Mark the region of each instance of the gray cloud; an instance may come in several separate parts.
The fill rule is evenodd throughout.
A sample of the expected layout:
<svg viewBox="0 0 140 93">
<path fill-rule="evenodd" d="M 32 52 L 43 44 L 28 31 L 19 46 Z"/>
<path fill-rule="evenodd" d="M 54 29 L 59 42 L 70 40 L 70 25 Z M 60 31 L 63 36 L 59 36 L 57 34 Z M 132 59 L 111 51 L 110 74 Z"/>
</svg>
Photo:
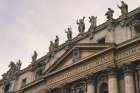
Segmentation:
<svg viewBox="0 0 140 93">
<path fill-rule="evenodd" d="M 50 40 L 54 40 L 55 36 L 55 35 L 59 35 L 61 42 L 65 42 L 66 38 L 64 31 L 69 25 L 72 25 L 74 34 L 76 35 L 77 33 L 77 27 L 75 23 L 76 19 L 83 16 L 89 16 L 94 15 L 98 17 L 98 24 L 99 24 L 105 21 L 105 17 L 104 14 L 109 6 L 115 10 L 115 17 L 119 17 L 120 13 L 119 9 L 116 6 L 116 4 L 120 4 L 120 0 L 66 0 L 0 0 L 0 52 L 0 67 L 1 69 L 0 74 L 1 74 L 8 69 L 8 65 L 10 61 L 11 60 L 16 61 L 20 58 L 23 62 L 23 68 L 27 66 L 30 62 L 32 53 L 33 50 L 37 50 L 39 54 L 39 57 L 47 53 Z M 134 9 L 140 5 L 140 1 L 138 0 L 124 0 L 128 3 L 129 7 L 129 11 Z M 87 19 L 86 19 L 86 23 L 89 20 Z M 88 23 L 85 24 L 87 24 L 87 29 L 88 27 Z"/>
</svg>

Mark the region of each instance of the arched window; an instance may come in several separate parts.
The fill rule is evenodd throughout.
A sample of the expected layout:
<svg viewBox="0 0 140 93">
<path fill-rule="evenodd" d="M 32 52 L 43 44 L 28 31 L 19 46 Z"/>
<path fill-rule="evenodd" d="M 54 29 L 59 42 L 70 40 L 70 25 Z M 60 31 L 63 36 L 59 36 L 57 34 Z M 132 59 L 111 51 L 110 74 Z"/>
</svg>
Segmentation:
<svg viewBox="0 0 140 93">
<path fill-rule="evenodd" d="M 100 92 L 98 93 L 108 93 L 108 85 L 106 83 L 102 83 L 104 84 L 101 84 L 100 88 Z"/>
<path fill-rule="evenodd" d="M 10 91 L 10 84 L 7 84 L 4 89 L 4 93 L 9 93 Z"/>
</svg>

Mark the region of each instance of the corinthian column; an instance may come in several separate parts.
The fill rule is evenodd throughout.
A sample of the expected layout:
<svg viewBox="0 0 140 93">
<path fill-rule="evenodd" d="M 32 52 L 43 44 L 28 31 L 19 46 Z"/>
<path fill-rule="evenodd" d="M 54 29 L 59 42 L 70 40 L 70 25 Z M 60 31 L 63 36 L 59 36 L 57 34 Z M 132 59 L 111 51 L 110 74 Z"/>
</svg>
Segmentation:
<svg viewBox="0 0 140 93">
<path fill-rule="evenodd" d="M 109 90 L 108 88 L 109 93 L 119 93 L 118 90 L 118 85 L 117 72 L 117 68 L 111 68 L 109 69 L 108 80 L 108 84 Z"/>
<path fill-rule="evenodd" d="M 96 81 L 95 77 L 91 78 L 93 77 L 89 77 L 87 81 L 87 93 L 95 93 L 95 81 Z"/>
<path fill-rule="evenodd" d="M 124 70 L 124 75 L 125 89 L 125 93 L 135 93 L 135 87 L 134 83 L 133 70 L 128 66 L 126 66 Z"/>
</svg>

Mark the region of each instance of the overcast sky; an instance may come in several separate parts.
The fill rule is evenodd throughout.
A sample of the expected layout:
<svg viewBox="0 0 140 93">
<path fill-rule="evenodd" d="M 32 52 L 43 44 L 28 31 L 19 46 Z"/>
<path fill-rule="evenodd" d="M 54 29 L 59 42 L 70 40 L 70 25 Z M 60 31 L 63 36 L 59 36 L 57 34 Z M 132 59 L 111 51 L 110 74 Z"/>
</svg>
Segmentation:
<svg viewBox="0 0 140 93">
<path fill-rule="evenodd" d="M 22 63 L 22 68 L 26 67 L 31 61 L 31 57 L 35 49 L 38 53 L 39 57 L 40 57 L 46 54 L 48 50 L 50 40 L 54 40 L 57 34 L 60 38 L 60 42 L 63 43 L 67 39 L 65 34 L 64 31 L 67 27 L 71 25 L 73 29 L 74 36 L 77 36 L 76 35 L 78 31 L 77 30 L 76 19 L 81 17 L 83 16 L 87 17 L 86 22 L 87 22 L 89 16 L 93 15 L 98 17 L 97 22 L 99 24 L 103 23 L 106 20 L 104 15 L 107 10 L 108 6 L 109 7 L 115 10 L 114 16 L 115 18 L 119 16 L 120 14 L 120 10 L 116 7 L 116 3 L 120 5 L 120 0 L 0 0 L 0 69 L 0 75 L 8 70 L 8 65 L 11 60 L 15 62 L 19 59 L 21 59 L 23 64 Z M 129 6 L 129 11 L 130 11 L 140 6 L 140 0 L 125 0 Z M 88 28 L 88 23 L 86 23 L 86 27 Z"/>
</svg>

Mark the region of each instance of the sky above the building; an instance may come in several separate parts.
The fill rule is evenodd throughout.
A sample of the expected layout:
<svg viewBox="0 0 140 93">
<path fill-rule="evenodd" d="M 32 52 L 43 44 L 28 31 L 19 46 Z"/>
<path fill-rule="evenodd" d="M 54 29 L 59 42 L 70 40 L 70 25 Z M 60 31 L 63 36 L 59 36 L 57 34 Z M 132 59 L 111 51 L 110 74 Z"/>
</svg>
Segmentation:
<svg viewBox="0 0 140 93">
<path fill-rule="evenodd" d="M 98 17 L 97 21 L 98 25 L 106 21 L 105 13 L 109 7 L 113 9 L 115 11 L 114 16 L 114 18 L 116 18 L 120 15 L 120 11 L 117 7 L 116 4 L 120 4 L 120 0 L 0 0 L 0 66 L 1 70 L 0 71 L 0 75 L 7 71 L 9 69 L 8 67 L 9 63 L 11 60 L 15 62 L 17 62 L 20 58 L 22 62 L 22 68 L 23 68 L 30 64 L 32 54 L 35 49 L 38 53 L 39 57 L 40 57 L 46 54 L 48 50 L 50 40 L 54 40 L 57 34 L 60 38 L 60 43 L 62 43 L 66 41 L 67 40 L 65 32 L 65 29 L 71 25 L 73 32 L 74 36 L 76 36 L 78 32 L 76 22 L 77 18 L 81 18 L 83 16 L 87 17 L 86 18 L 86 29 L 88 29 L 89 25 L 88 21 L 88 17 L 93 15 Z M 129 11 L 130 11 L 140 6 L 140 0 L 125 0 L 125 1 L 129 6 Z"/>
</svg>

